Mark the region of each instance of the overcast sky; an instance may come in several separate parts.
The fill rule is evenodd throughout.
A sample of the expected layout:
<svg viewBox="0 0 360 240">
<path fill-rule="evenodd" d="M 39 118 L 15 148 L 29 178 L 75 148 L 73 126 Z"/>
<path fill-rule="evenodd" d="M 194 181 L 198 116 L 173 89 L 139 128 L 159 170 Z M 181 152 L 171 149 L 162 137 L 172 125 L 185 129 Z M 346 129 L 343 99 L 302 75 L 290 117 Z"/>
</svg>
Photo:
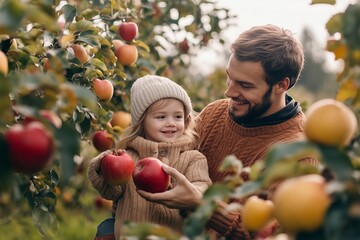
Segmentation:
<svg viewBox="0 0 360 240">
<path fill-rule="evenodd" d="M 231 12 L 237 15 L 236 26 L 224 30 L 224 36 L 231 43 L 240 33 L 249 28 L 256 25 L 273 24 L 289 29 L 295 33 L 295 36 L 300 38 L 302 30 L 306 27 L 310 29 L 320 46 L 325 47 L 326 41 L 328 36 L 325 25 L 331 16 L 339 12 L 343 12 L 350 3 L 356 3 L 358 0 L 337 0 L 337 4 L 335 5 L 322 4 L 310 5 L 311 0 L 218 0 L 218 6 L 230 9 Z M 211 66 L 214 58 L 219 62 L 216 53 L 211 53 L 206 51 L 199 56 L 200 61 L 209 62 L 204 66 Z M 340 64 L 333 61 L 332 53 L 327 53 L 327 57 L 329 64 Z M 210 71 L 212 70 L 208 67 L 203 71 Z"/>
</svg>

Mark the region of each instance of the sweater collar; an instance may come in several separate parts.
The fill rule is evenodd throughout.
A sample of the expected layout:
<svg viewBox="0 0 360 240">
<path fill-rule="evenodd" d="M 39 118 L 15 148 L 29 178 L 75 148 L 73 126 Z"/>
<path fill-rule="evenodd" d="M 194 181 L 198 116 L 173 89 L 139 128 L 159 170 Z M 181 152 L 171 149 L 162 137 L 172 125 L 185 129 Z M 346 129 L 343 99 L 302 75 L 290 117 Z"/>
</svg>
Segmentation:
<svg viewBox="0 0 360 240">
<path fill-rule="evenodd" d="M 286 129 L 290 128 L 296 125 L 300 127 L 304 126 L 305 119 L 305 115 L 301 110 L 300 104 L 296 102 L 289 96 L 287 96 L 287 105 L 283 109 L 276 113 L 258 120 L 250 126 L 244 126 L 240 125 L 235 122 L 230 118 L 229 114 L 226 114 L 226 118 L 230 128 L 234 131 L 241 135 L 251 137 L 262 135 L 272 134 L 281 132 Z"/>
<path fill-rule="evenodd" d="M 166 151 L 177 149 L 180 151 L 184 151 L 188 150 L 195 149 L 196 146 L 194 142 L 188 136 L 184 135 L 178 139 L 174 142 L 166 143 L 168 142 L 156 142 L 148 140 L 140 136 L 136 137 L 133 141 L 129 143 L 128 148 L 134 149 L 139 154 L 140 158 L 150 157 L 154 157 L 158 158 L 160 153 L 165 150 Z"/>
<path fill-rule="evenodd" d="M 243 124 L 243 127 L 247 127 L 248 128 L 264 126 L 275 125 L 286 121 L 290 119 L 296 115 L 301 111 L 301 107 L 298 102 L 295 101 L 291 96 L 287 95 L 286 94 L 285 100 L 286 102 L 286 106 L 279 111 L 271 115 L 261 118 L 257 119 L 252 122 L 248 124 Z"/>
</svg>

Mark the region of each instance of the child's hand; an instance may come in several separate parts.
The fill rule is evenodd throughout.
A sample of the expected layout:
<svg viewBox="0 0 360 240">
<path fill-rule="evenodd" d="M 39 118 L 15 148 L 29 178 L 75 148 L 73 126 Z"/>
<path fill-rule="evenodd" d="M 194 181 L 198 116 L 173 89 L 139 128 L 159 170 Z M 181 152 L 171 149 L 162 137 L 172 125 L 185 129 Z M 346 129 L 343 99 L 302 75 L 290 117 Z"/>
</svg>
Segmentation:
<svg viewBox="0 0 360 240">
<path fill-rule="evenodd" d="M 95 171 L 99 173 L 101 171 L 100 167 L 101 169 L 101 161 L 104 156 L 108 154 L 112 153 L 112 150 L 107 150 L 101 153 L 97 156 L 92 159 L 91 162 L 93 162 Z"/>
</svg>

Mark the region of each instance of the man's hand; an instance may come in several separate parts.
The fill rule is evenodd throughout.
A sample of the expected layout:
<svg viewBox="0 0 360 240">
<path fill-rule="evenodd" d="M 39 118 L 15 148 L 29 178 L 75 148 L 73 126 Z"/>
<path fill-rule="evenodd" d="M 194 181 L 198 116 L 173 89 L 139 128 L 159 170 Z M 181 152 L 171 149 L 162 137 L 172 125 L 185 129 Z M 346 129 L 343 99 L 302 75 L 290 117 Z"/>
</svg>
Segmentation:
<svg viewBox="0 0 360 240">
<path fill-rule="evenodd" d="M 193 184 L 186 179 L 187 178 L 175 169 L 164 164 L 162 166 L 165 172 L 175 179 L 176 183 L 174 188 L 170 190 L 160 193 L 151 193 L 140 190 L 136 190 L 142 197 L 149 201 L 159 203 L 171 208 L 177 209 L 181 209 L 194 210 L 200 203 L 203 195 Z"/>
</svg>

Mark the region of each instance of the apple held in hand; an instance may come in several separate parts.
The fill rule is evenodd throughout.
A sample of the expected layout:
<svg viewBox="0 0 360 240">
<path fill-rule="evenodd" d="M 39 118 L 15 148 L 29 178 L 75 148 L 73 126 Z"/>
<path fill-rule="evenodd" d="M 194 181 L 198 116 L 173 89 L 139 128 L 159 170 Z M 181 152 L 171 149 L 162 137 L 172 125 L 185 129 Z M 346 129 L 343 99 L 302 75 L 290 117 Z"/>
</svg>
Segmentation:
<svg viewBox="0 0 360 240">
<path fill-rule="evenodd" d="M 137 36 L 138 32 L 138 27 L 136 23 L 132 22 L 124 22 L 119 25 L 118 32 L 121 38 L 126 41 L 131 41 Z"/>
<path fill-rule="evenodd" d="M 101 172 L 104 179 L 107 183 L 114 186 L 119 185 L 126 185 L 131 178 L 134 168 L 135 164 L 131 156 L 126 153 L 126 151 L 119 151 L 111 154 L 108 154 L 103 157 L 101 163 Z"/>
<path fill-rule="evenodd" d="M 16 124 L 9 128 L 5 134 L 6 141 L 9 147 L 9 156 L 12 166 L 16 172 L 28 174 L 34 173 L 43 170 L 50 160 L 53 152 L 53 140 L 51 136 L 47 131 L 42 123 L 35 121 L 29 123 L 25 125 L 20 124 Z"/>
<path fill-rule="evenodd" d="M 162 163 L 158 158 L 148 157 L 141 160 L 137 163 L 133 172 L 133 180 L 135 185 L 138 189 L 153 193 L 163 192 L 166 191 L 170 183 L 170 177 L 162 168 Z"/>
</svg>

